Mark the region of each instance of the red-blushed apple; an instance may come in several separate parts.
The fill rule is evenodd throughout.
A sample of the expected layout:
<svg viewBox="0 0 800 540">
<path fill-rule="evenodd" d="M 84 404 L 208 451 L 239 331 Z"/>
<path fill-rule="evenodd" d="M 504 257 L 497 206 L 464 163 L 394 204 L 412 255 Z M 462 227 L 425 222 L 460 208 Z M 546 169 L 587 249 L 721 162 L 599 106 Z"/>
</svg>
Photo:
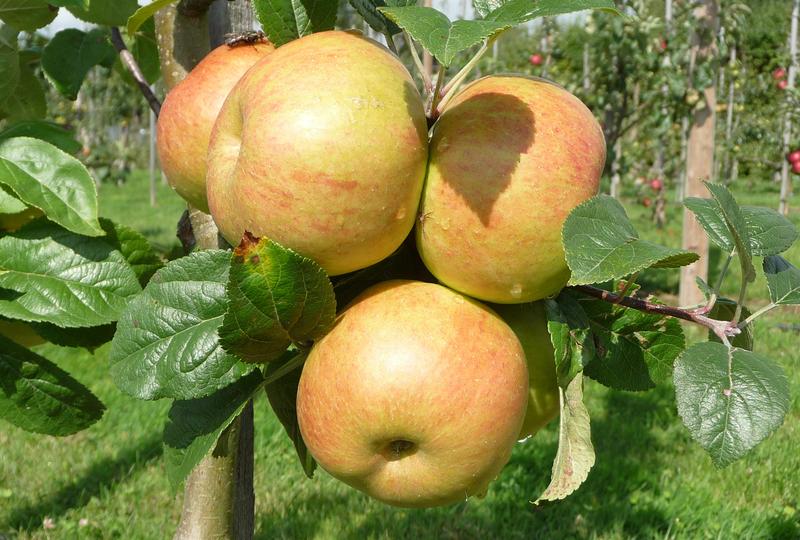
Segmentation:
<svg viewBox="0 0 800 540">
<path fill-rule="evenodd" d="M 508 460 L 525 418 L 528 393 L 528 378 L 524 350 L 511 328 L 492 309 L 437 284 L 409 281 L 390 281 L 376 285 L 360 295 L 341 313 L 332 331 L 314 345 L 302 371 L 297 396 L 297 415 L 303 440 L 321 467 L 338 479 L 387 504 L 409 507 L 432 507 L 463 501 L 473 495 L 483 494 Z"/>
<path fill-rule="evenodd" d="M 555 354 L 547 327 L 547 320 L 543 302 L 491 306 L 512 329 L 522 344 L 527 363 L 529 378 L 528 406 L 519 439 L 524 439 L 535 434 L 558 415 L 560 404 L 555 363 Z"/>
<path fill-rule="evenodd" d="M 422 100 L 407 70 L 392 52 L 357 33 L 331 31 L 316 33 L 285 44 L 253 67 L 231 92 L 216 122 L 209 151 L 208 198 L 212 216 L 224 237 L 236 246 L 245 231 L 268 237 L 318 262 L 331 276 L 370 266 L 388 256 L 402 243 L 414 224 L 427 162 L 427 125 Z"/>
<path fill-rule="evenodd" d="M 792 170 L 795 174 L 800 174 L 800 161 L 795 161 L 797 162 L 793 162 L 791 166 Z"/>
<path fill-rule="evenodd" d="M 650 187 L 655 191 L 660 191 L 663 187 L 663 183 L 660 178 L 655 178 L 650 181 Z"/>
<path fill-rule="evenodd" d="M 531 55 L 529 59 L 531 64 L 535 66 L 540 66 L 542 63 L 542 57 L 540 54 L 536 53 Z"/>
<path fill-rule="evenodd" d="M 786 75 L 786 71 L 783 67 L 779 67 L 774 70 L 773 69 L 772 76 L 775 81 L 783 79 Z"/>
<path fill-rule="evenodd" d="M 486 77 L 469 85 L 448 104 L 435 126 L 430 148 L 429 169 L 420 212 L 424 216 L 417 228 L 417 245 L 423 261 L 434 276 L 447 286 L 476 298 L 497 303 L 522 303 L 544 298 L 560 290 L 567 282 L 569 275 L 561 242 L 561 229 L 566 218 L 574 208 L 597 193 L 606 155 L 604 136 L 598 122 L 582 102 L 563 88 L 542 79 L 503 75 Z"/>
<path fill-rule="evenodd" d="M 787 160 L 791 163 L 800 162 L 800 149 L 798 149 L 791 152 L 787 155 Z"/>
<path fill-rule="evenodd" d="M 644 196 L 646 197 L 643 197 L 641 202 L 642 204 L 645 208 L 649 208 L 652 204 L 652 200 L 650 197 Z"/>
<path fill-rule="evenodd" d="M 169 183 L 178 194 L 193 206 L 205 212 L 209 211 L 206 196 L 206 158 L 212 127 L 227 95 L 245 72 L 260 59 L 275 50 L 272 44 L 265 41 L 231 47 L 223 45 L 215 49 L 202 59 L 188 75 L 168 93 L 162 105 L 157 125 L 157 150 L 162 169 Z"/>
<path fill-rule="evenodd" d="M 776 87 L 780 90 L 783 91 L 787 89 L 788 87 L 788 81 L 784 79 L 782 79 L 776 83 Z"/>
</svg>

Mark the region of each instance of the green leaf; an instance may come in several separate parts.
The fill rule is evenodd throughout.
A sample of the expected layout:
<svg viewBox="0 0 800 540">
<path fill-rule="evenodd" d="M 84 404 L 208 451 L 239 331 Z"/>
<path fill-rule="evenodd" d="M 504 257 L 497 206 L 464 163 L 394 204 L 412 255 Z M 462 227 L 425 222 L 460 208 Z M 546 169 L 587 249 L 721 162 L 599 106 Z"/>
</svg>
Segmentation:
<svg viewBox="0 0 800 540">
<path fill-rule="evenodd" d="M 577 299 L 570 291 L 563 290 L 556 299 L 545 299 L 548 331 L 554 348 L 557 375 L 559 386 L 566 388 L 576 375 L 582 371 L 595 357 L 595 348 L 589 319 Z"/>
<path fill-rule="evenodd" d="M 19 70 L 19 80 L 14 91 L 4 102 L 0 103 L 0 119 L 5 119 L 10 123 L 29 120 L 36 120 L 44 118 L 47 112 L 47 102 L 42 84 L 21 54 Z"/>
<path fill-rule="evenodd" d="M 591 9 L 599 9 L 613 14 L 620 15 L 613 0 L 538 0 L 534 2 L 530 0 L 509 0 L 490 12 L 485 16 L 486 20 L 511 22 L 514 26 L 540 17 L 553 16 Z"/>
<path fill-rule="evenodd" d="M 0 104 L 11 96 L 17 87 L 20 76 L 20 65 L 18 49 L 18 31 L 7 25 L 0 25 Z"/>
<path fill-rule="evenodd" d="M 756 278 L 755 269 L 752 263 L 752 254 L 750 236 L 747 229 L 747 225 L 743 213 L 730 192 L 724 185 L 704 182 L 716 203 L 730 233 L 742 267 L 742 276 L 746 281 L 751 282 Z"/>
<path fill-rule="evenodd" d="M 753 207 L 743 206 L 741 210 L 749 242 L 750 249 L 753 256 L 762 256 L 775 255 L 784 251 L 790 247 L 798 237 L 798 231 L 792 222 L 774 210 L 761 207 Z M 726 252 L 731 253 L 735 246 L 735 240 L 725 221 L 722 211 L 713 199 L 687 198 L 683 204 L 693 212 L 713 243 Z"/>
<path fill-rule="evenodd" d="M 725 298 L 718 298 L 715 303 L 714 306 L 707 316 L 713 319 L 720 320 L 732 320 L 735 314 L 737 304 L 735 301 Z M 741 330 L 741 333 L 729 339 L 730 344 L 735 347 L 752 351 L 754 343 L 754 328 L 752 324 L 749 324 Z M 708 332 L 708 340 L 721 343 L 721 339 L 710 329 Z M 742 307 L 742 311 L 739 319 L 744 320 L 752 314 L 746 307 Z"/>
<path fill-rule="evenodd" d="M 305 445 L 300 432 L 297 416 L 296 401 L 297 391 L 302 370 L 302 362 L 296 368 L 265 387 L 266 393 L 271 406 L 294 446 L 304 472 L 308 478 L 312 478 L 317 464 Z M 295 351 L 291 351 L 284 354 L 285 362 L 271 362 L 267 368 L 266 374 L 267 378 L 274 375 L 279 370 L 288 364 L 297 360 L 298 355 L 306 355 Z"/>
<path fill-rule="evenodd" d="M 206 396 L 236 381 L 253 369 L 224 351 L 219 342 L 217 331 L 222 322 L 227 306 L 225 287 L 229 277 L 230 254 L 221 250 L 205 250 L 169 263 L 154 275 L 142 293 L 131 301 L 120 319 L 110 352 L 111 374 L 118 387 L 124 392 L 135 397 L 148 400 L 164 398 L 193 399 Z"/>
<path fill-rule="evenodd" d="M 349 0 L 349 3 L 371 28 L 377 32 L 383 34 L 387 33 L 393 35 L 402 31 L 399 27 L 391 21 L 382 13 L 377 10 L 381 7 L 386 7 L 386 3 L 382 0 Z"/>
<path fill-rule="evenodd" d="M 252 0 L 253 7 L 263 30 L 273 44 L 278 47 L 295 39 L 314 33 L 333 29 L 335 25 L 338 3 L 330 0 Z"/>
<path fill-rule="evenodd" d="M 104 232 L 98 221 L 98 208 L 96 188 L 94 182 L 86 169 L 78 160 L 45 141 L 24 137 L 18 137 L 0 141 L 0 184 L 9 188 L 17 198 L 29 205 L 41 209 L 50 220 L 73 232 L 88 236 L 102 236 Z"/>
<path fill-rule="evenodd" d="M 277 359 L 292 342 L 309 342 L 320 338 L 331 328 L 335 317 L 336 302 L 332 286 L 325 272 L 318 264 L 266 238 L 259 240 L 247 234 L 239 247 L 235 249 L 227 289 L 229 307 L 219 332 L 224 349 L 248 362 L 266 362 Z"/>
<path fill-rule="evenodd" d="M 211 452 L 223 432 L 237 417 L 263 384 L 263 377 L 259 371 L 254 371 L 211 395 L 204 398 L 174 402 L 169 412 L 164 432 L 164 453 L 167 475 L 173 487 L 177 488 L 186 478 L 198 463 Z"/>
<path fill-rule="evenodd" d="M 586 479 L 595 462 L 595 454 L 591 439 L 589 414 L 583 402 L 583 377 L 575 377 L 569 384 L 566 389 L 560 388 L 561 409 L 559 425 L 559 441 L 557 453 L 553 464 L 551 480 L 548 486 L 533 504 L 537 504 L 541 501 L 551 501 L 563 499 L 575 491 Z"/>
<path fill-rule="evenodd" d="M 800 270 L 782 257 L 778 256 L 764 257 L 763 266 L 765 272 L 771 300 L 775 304 L 800 304 Z"/>
<path fill-rule="evenodd" d="M 71 100 L 75 100 L 87 74 L 94 66 L 99 65 L 109 66 L 116 60 L 117 54 L 109 39 L 109 35 L 105 29 L 98 28 L 87 32 L 71 28 L 58 32 L 44 48 L 42 56 L 42 68 L 45 74 L 61 94 Z"/>
<path fill-rule="evenodd" d="M 57 436 L 71 435 L 90 426 L 102 417 L 105 407 L 91 391 L 48 360 L 0 335 L 0 418 L 28 431 Z"/>
<path fill-rule="evenodd" d="M 92 238 L 74 234 L 40 218 L 13 233 L 0 237 L 0 316 L 32 322 L 48 322 L 61 327 L 84 328 L 106 324 L 116 321 L 132 296 L 140 292 L 141 288 L 133 271 L 121 253 L 104 238 Z"/>
<path fill-rule="evenodd" d="M 47 25 L 55 19 L 59 8 L 49 5 L 48 0 L 0 0 L 0 20 L 20 31 L 32 32 Z"/>
<path fill-rule="evenodd" d="M 484 18 L 491 12 L 497 9 L 502 6 L 505 2 L 505 0 L 473 0 L 472 4 L 476 13 L 482 18 Z"/>
<path fill-rule="evenodd" d="M 708 452 L 717 466 L 722 467 L 742 457 L 781 425 L 790 403 L 788 381 L 781 369 L 769 359 L 748 351 L 711 342 L 697 343 L 685 351 L 676 361 L 674 377 L 678 411 L 693 438 Z"/>
<path fill-rule="evenodd" d="M 22 121 L 10 125 L 0 132 L 0 142 L 7 139 L 18 137 L 27 137 L 42 140 L 51 144 L 69 154 L 76 154 L 82 147 L 81 143 L 74 139 L 70 131 L 59 125 L 52 122 L 32 120 L 33 121 Z"/>
<path fill-rule="evenodd" d="M 458 53 L 482 42 L 503 30 L 513 26 L 513 23 L 481 20 L 458 20 L 452 23 L 445 14 L 433 8 L 416 6 L 396 7 L 379 8 L 379 11 L 405 30 L 440 62 L 444 66 L 449 66 Z"/>
<path fill-rule="evenodd" d="M 127 25 L 127 33 L 130 35 L 134 35 L 145 22 L 153 17 L 157 11 L 179 1 L 180 0 L 153 0 L 152 2 L 144 6 L 140 7 L 128 18 Z"/>
<path fill-rule="evenodd" d="M 137 276 L 140 284 L 144 287 L 155 273 L 164 266 L 162 259 L 155 251 L 144 236 L 132 229 L 103 218 L 100 222 L 108 240 L 115 248 L 120 251 Z"/>
<path fill-rule="evenodd" d="M 15 197 L 5 191 L 4 189 L 0 189 L 0 214 L 16 214 L 25 211 L 28 207 L 27 205 Z"/>
<path fill-rule="evenodd" d="M 139 8 L 137 0 L 84 0 L 83 6 L 77 7 L 71 2 L 67 8 L 75 17 L 88 22 L 106 26 L 125 26 L 129 18 Z"/>
<path fill-rule="evenodd" d="M 675 319 L 620 306 L 593 299 L 585 299 L 582 303 L 591 321 L 594 333 L 598 341 L 596 359 L 583 370 L 585 375 L 611 388 L 629 391 L 643 391 L 651 389 L 670 378 L 675 360 L 685 347 L 685 340 L 680 323 Z"/>
<path fill-rule="evenodd" d="M 640 239 L 638 233 L 630 222 L 621 204 L 611 196 L 599 195 L 580 205 L 571 212 L 562 228 L 562 240 L 564 245 L 567 263 L 572 273 L 569 284 L 574 285 L 599 283 L 626 276 L 648 268 L 672 268 L 690 264 L 700 258 L 694 253 L 665 247 Z"/>
</svg>

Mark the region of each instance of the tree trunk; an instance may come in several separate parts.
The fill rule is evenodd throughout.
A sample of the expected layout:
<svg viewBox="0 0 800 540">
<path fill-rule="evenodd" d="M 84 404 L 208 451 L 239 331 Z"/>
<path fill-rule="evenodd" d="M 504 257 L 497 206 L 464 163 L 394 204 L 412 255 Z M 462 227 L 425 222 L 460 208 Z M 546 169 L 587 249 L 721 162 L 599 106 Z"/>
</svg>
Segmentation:
<svg viewBox="0 0 800 540">
<path fill-rule="evenodd" d="M 241 415 L 221 435 L 212 453 L 201 461 L 186 480 L 181 519 L 175 534 L 175 539 L 252 539 L 254 527 L 253 460 L 253 410 L 250 402 Z M 248 0 L 184 0 L 179 4 L 161 9 L 155 16 L 156 33 L 163 76 L 167 91 L 173 87 L 215 46 L 223 43 L 225 34 L 251 30 L 253 26 L 251 7 Z M 211 216 L 189 207 L 189 218 L 198 249 L 213 249 L 223 246 Z"/>
<path fill-rule="evenodd" d="M 790 49 L 790 64 L 788 74 L 788 82 L 787 93 L 794 89 L 798 68 L 798 19 L 800 19 L 800 0 L 794 0 L 791 16 Z M 783 215 L 787 215 L 789 210 L 789 199 L 792 191 L 791 186 L 792 174 L 789 170 L 789 164 L 785 157 L 782 161 L 781 178 L 781 185 L 779 210 Z M 787 111 L 784 122 L 783 141 L 783 155 L 788 154 L 792 149 L 790 148 L 792 131 L 792 111 Z"/>
<path fill-rule="evenodd" d="M 715 141 L 715 122 L 716 90 L 713 84 L 702 91 L 706 107 L 695 107 L 688 137 L 685 196 L 693 196 L 706 197 L 706 191 L 702 181 L 711 179 L 713 172 Z M 690 211 L 684 209 L 682 248 L 698 253 L 701 257 L 698 261 L 681 269 L 679 302 L 681 306 L 697 305 L 703 302 L 703 296 L 695 281 L 696 276 L 706 280 L 708 272 L 708 239 L 703 229 Z M 711 62 L 717 53 L 715 39 L 718 8 L 717 0 L 702 0 L 695 8 L 696 27 L 692 37 L 692 56 L 696 62 Z"/>
<path fill-rule="evenodd" d="M 591 90 L 590 67 L 590 53 L 589 46 L 588 42 L 584 44 L 583 53 L 583 71 L 582 76 L 583 85 L 584 99 L 588 99 Z"/>
</svg>

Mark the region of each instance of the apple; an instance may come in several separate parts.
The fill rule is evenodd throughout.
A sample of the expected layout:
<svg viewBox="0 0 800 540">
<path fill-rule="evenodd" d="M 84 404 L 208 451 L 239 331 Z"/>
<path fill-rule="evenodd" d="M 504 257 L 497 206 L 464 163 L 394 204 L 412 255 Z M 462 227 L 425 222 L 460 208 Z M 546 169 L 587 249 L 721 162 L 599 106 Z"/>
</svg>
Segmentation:
<svg viewBox="0 0 800 540">
<path fill-rule="evenodd" d="M 540 54 L 536 53 L 531 55 L 529 59 L 531 64 L 535 66 L 540 66 L 542 63 L 542 57 Z"/>
<path fill-rule="evenodd" d="M 787 155 L 787 160 L 791 163 L 800 162 L 800 149 L 798 149 L 791 152 Z"/>
<path fill-rule="evenodd" d="M 297 395 L 297 414 L 300 431 L 307 447 L 320 466 L 336 478 L 387 504 L 406 507 L 428 507 L 452 504 L 483 493 L 508 460 L 519 435 L 526 412 L 529 380 L 523 348 L 511 328 L 491 309 L 440 285 L 413 281 L 387 281 L 366 290 L 345 309 L 330 332 L 314 345 L 302 370 Z"/>
<path fill-rule="evenodd" d="M 663 183 L 660 178 L 655 178 L 650 181 L 650 187 L 655 191 L 660 191 L 663 187 Z"/>
<path fill-rule="evenodd" d="M 773 79 L 777 81 L 783 79 L 786 75 L 786 71 L 783 67 L 779 67 L 774 70 L 773 69 L 772 75 Z"/>
<path fill-rule="evenodd" d="M 666 39 L 662 38 L 659 42 L 658 47 L 659 51 L 663 53 L 667 50 L 668 44 Z"/>
<path fill-rule="evenodd" d="M 427 125 L 423 103 L 410 74 L 396 56 L 376 42 L 352 32 L 330 31 L 312 34 L 286 44 L 261 60 L 240 80 L 227 99 L 213 129 L 208 159 L 207 193 L 211 213 L 224 238 L 236 246 L 245 231 L 270 238 L 318 262 L 332 276 L 368 267 L 390 255 L 413 229 L 427 162 Z"/>
<path fill-rule="evenodd" d="M 44 215 L 40 209 L 32 207 L 30 207 L 20 212 L 11 214 L 0 214 L 0 232 L 13 232 L 19 229 L 27 223 Z"/>
<path fill-rule="evenodd" d="M 24 322 L 13 320 L 0 319 L 0 335 L 1 335 L 22 346 L 27 348 L 44 343 L 46 341 L 34 331 L 29 324 Z"/>
<path fill-rule="evenodd" d="M 535 434 L 543 427 L 558 416 L 560 406 L 559 393 L 556 374 L 555 355 L 547 327 L 547 320 L 544 305 L 541 301 L 523 304 L 499 305 L 491 306 L 514 331 L 521 343 L 526 357 L 529 379 L 528 407 L 520 434 L 519 439 L 525 439 Z"/>
<path fill-rule="evenodd" d="M 205 212 L 209 211 L 206 196 L 206 156 L 212 128 L 224 101 L 230 91 L 245 72 L 260 59 L 275 49 L 269 42 L 262 41 L 256 43 L 233 47 L 223 45 L 215 49 L 202 59 L 188 75 L 168 93 L 162 105 L 157 124 L 157 148 L 160 164 L 169 183 L 178 194 L 193 206 Z"/>
<path fill-rule="evenodd" d="M 649 208 L 652 204 L 652 201 L 650 197 L 645 196 L 642 200 L 642 204 L 645 208 Z"/>
<path fill-rule="evenodd" d="M 800 174 L 800 161 L 796 161 L 791 164 L 792 171 L 796 174 Z"/>
<path fill-rule="evenodd" d="M 788 87 L 788 81 L 784 79 L 782 79 L 776 83 L 776 87 L 780 90 L 783 91 L 787 89 Z"/>
<path fill-rule="evenodd" d="M 603 131 L 589 109 L 576 97 L 557 85 L 541 79 L 504 75 L 486 77 L 470 84 L 448 104 L 433 129 L 429 167 L 420 213 L 426 217 L 417 227 L 417 244 L 422 260 L 433 275 L 445 285 L 476 298 L 497 303 L 522 303 L 544 298 L 560 290 L 568 282 L 569 274 L 561 242 L 561 228 L 571 210 L 597 193 L 606 155 Z"/>
</svg>

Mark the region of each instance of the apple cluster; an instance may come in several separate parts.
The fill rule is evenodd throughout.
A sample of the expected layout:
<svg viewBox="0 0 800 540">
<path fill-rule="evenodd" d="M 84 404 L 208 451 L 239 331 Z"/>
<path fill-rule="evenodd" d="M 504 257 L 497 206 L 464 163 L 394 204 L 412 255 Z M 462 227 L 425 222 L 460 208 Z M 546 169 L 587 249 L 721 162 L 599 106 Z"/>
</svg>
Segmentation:
<svg viewBox="0 0 800 540">
<path fill-rule="evenodd" d="M 795 149 L 787 154 L 786 158 L 790 165 L 792 170 L 796 174 L 800 174 L 800 149 Z"/>
<path fill-rule="evenodd" d="M 782 67 L 779 67 L 772 71 L 772 78 L 776 81 L 775 83 L 777 88 L 782 91 L 788 89 L 788 82 L 786 79 L 787 74 L 786 69 Z"/>
<path fill-rule="evenodd" d="M 210 212 L 225 240 L 236 245 L 245 232 L 270 238 L 317 262 L 332 276 L 354 272 L 386 259 L 413 233 L 420 258 L 439 283 L 391 280 L 369 288 L 342 310 L 333 329 L 313 346 L 303 369 L 297 396 L 298 419 L 304 442 L 321 467 L 339 479 L 388 504 L 417 507 L 444 505 L 483 493 L 508 460 L 514 443 L 533 434 L 558 414 L 559 402 L 554 360 L 541 300 L 558 292 L 570 277 L 561 242 L 561 227 L 571 210 L 596 194 L 605 160 L 605 141 L 599 124 L 579 99 L 550 81 L 513 75 L 489 76 L 472 83 L 450 100 L 429 132 L 423 101 L 410 74 L 393 53 L 355 32 L 329 31 L 309 35 L 275 49 L 267 42 L 220 47 L 211 53 L 167 96 L 158 122 L 158 147 L 163 169 L 172 187 L 194 207 Z"/>
</svg>

